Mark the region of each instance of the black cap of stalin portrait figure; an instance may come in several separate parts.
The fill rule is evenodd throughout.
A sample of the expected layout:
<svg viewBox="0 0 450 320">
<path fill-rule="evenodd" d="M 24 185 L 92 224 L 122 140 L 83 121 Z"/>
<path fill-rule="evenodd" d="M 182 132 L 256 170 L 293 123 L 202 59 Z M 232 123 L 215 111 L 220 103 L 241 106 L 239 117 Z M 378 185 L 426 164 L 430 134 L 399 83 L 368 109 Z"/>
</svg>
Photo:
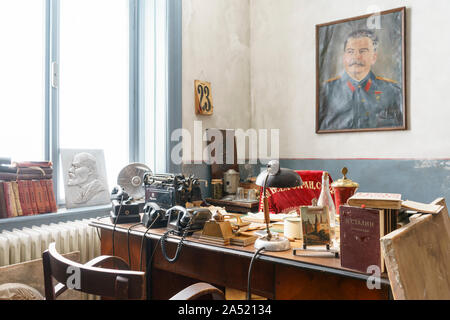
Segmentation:
<svg viewBox="0 0 450 320">
<path fill-rule="evenodd" d="M 402 91 L 396 81 L 376 76 L 371 70 L 377 59 L 378 38 L 372 30 L 360 30 L 350 33 L 344 44 L 343 63 L 345 70 L 341 76 L 327 80 L 321 90 L 321 104 L 319 110 L 319 130 L 332 130 L 378 128 L 400 127 L 403 121 L 402 108 Z"/>
</svg>

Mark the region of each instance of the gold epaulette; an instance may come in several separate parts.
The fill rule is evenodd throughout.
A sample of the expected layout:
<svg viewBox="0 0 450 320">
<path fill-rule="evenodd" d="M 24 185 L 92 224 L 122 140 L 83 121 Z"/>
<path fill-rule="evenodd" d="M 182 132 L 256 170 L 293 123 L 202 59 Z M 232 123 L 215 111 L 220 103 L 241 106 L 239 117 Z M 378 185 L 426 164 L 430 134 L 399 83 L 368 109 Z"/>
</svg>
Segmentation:
<svg viewBox="0 0 450 320">
<path fill-rule="evenodd" d="M 376 79 L 379 80 L 380 80 L 392 83 L 397 84 L 397 81 L 390 79 L 382 77 L 377 76 Z"/>
<path fill-rule="evenodd" d="M 337 80 L 341 78 L 341 76 L 337 76 L 337 77 L 326 80 L 326 83 L 332 82 Z"/>
</svg>

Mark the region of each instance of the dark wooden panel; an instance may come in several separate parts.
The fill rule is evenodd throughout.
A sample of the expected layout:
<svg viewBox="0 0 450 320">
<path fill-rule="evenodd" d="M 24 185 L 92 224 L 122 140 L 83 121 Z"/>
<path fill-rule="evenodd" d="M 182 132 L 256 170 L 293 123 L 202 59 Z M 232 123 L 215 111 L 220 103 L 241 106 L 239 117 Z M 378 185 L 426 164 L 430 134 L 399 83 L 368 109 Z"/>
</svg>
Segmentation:
<svg viewBox="0 0 450 320">
<path fill-rule="evenodd" d="M 199 282 L 199 280 L 186 277 L 173 273 L 165 271 L 158 269 L 152 269 L 151 274 L 151 279 L 150 284 L 151 290 L 149 290 L 149 298 L 153 300 L 166 300 L 170 299 L 173 295 L 179 292 L 187 287 L 191 285 Z M 212 283 L 212 284 L 224 292 L 226 288 L 216 284 Z"/>
<path fill-rule="evenodd" d="M 218 286 L 229 287 L 241 290 L 247 290 L 247 278 L 250 259 L 220 252 L 215 252 L 184 246 L 178 260 L 174 263 L 170 263 L 163 257 L 159 244 L 157 250 L 153 258 L 153 269 L 158 269 L 178 274 L 189 278 L 196 279 L 213 284 Z M 272 298 L 274 294 L 273 281 L 274 271 L 273 264 L 261 261 L 256 261 L 253 266 L 252 292 L 265 297 Z M 176 244 L 172 243 L 167 243 L 167 253 L 171 259 L 175 255 Z M 155 279 L 154 275 L 151 276 Z"/>
<path fill-rule="evenodd" d="M 366 285 L 366 281 L 345 277 L 323 272 L 307 270 L 288 266 L 276 265 L 275 298 L 283 300 L 318 299 L 322 300 L 333 299 L 345 300 L 348 299 L 368 299 L 373 300 L 384 299 L 388 299 L 389 295 L 389 287 L 382 285 L 380 289 L 369 290 Z"/>
<path fill-rule="evenodd" d="M 237 151 L 235 134 L 234 130 L 228 129 L 219 129 L 222 134 L 222 143 L 218 142 L 220 141 L 215 142 L 215 138 L 211 137 L 212 133 L 216 133 L 208 128 L 206 131 L 208 139 L 212 140 L 207 142 L 207 146 L 213 143 L 220 144 L 222 145 L 222 151 L 221 153 L 216 149 L 211 150 L 211 155 L 213 159 L 217 159 L 220 163 L 214 162 L 210 165 L 211 169 L 211 179 L 223 179 L 223 173 L 230 169 L 234 169 L 235 171 L 239 172 L 239 166 L 237 163 Z M 227 162 L 227 155 L 227 151 L 233 152 L 233 163 Z M 233 139 L 232 146 L 232 150 L 227 150 L 227 140 L 230 140 Z M 230 154 L 228 157 L 232 158 Z M 216 152 L 218 153 L 216 156 Z"/>
<path fill-rule="evenodd" d="M 129 252 L 128 250 L 128 244 L 127 246 L 128 237 L 127 233 L 119 232 L 116 230 L 114 234 L 115 241 L 114 248 L 114 255 L 120 257 L 130 264 L 130 268 L 132 270 L 141 271 L 139 266 L 141 257 L 141 241 L 142 237 L 130 234 L 129 237 Z M 106 229 L 102 229 L 101 238 L 101 255 L 113 255 L 112 251 L 112 231 Z M 146 245 L 144 241 L 144 247 L 142 251 L 142 271 L 146 271 Z M 130 252 L 130 263 L 129 262 L 129 253 Z"/>
</svg>

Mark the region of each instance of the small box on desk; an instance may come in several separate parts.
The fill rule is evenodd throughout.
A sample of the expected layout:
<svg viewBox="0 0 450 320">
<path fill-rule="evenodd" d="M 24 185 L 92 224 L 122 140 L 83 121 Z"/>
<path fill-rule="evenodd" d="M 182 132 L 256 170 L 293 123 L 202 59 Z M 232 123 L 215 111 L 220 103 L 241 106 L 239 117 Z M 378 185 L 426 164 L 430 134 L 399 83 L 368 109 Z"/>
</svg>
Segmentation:
<svg viewBox="0 0 450 320">
<path fill-rule="evenodd" d="M 397 211 L 388 209 L 363 208 L 344 205 L 340 207 L 340 252 L 341 266 L 347 268 L 352 269 L 366 273 L 370 273 L 369 266 L 378 266 L 381 272 L 385 272 L 385 266 L 383 257 L 381 253 L 380 238 L 396 229 L 397 224 L 396 219 Z"/>
<path fill-rule="evenodd" d="M 112 209 L 110 213 L 111 222 L 119 224 L 127 223 L 131 223 L 135 222 L 136 223 L 141 221 L 140 213 L 141 203 L 130 203 L 132 204 L 121 203 L 116 200 L 112 200 Z"/>
</svg>

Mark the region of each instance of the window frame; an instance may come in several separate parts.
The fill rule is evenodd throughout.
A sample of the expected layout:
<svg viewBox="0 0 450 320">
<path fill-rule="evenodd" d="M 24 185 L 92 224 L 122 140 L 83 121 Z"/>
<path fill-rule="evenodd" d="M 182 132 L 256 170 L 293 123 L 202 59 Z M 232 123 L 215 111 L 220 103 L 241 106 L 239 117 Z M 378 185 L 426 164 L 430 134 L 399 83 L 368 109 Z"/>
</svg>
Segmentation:
<svg viewBox="0 0 450 320">
<path fill-rule="evenodd" d="M 47 220 L 53 222 L 63 218 L 59 213 L 73 211 L 82 218 L 99 216 L 102 212 L 109 213 L 109 205 L 66 210 L 59 194 L 60 159 L 59 136 L 59 93 L 58 89 L 59 75 L 59 16 L 60 0 L 45 0 L 45 52 L 44 75 L 45 82 L 44 103 L 44 159 L 53 162 L 53 183 L 59 209 L 57 213 L 34 216 L 7 218 L 0 220 L 0 229 L 19 227 L 34 220 L 44 224 Z M 182 105 L 181 101 L 182 95 L 181 89 L 182 83 L 181 75 L 182 65 L 182 5 L 181 0 L 167 0 L 166 9 L 166 35 L 165 33 L 167 60 L 166 73 L 165 108 L 164 112 L 165 124 L 165 141 L 163 159 L 163 172 L 181 172 L 181 165 L 176 165 L 172 163 L 169 150 L 177 143 L 170 141 L 170 135 L 173 130 L 182 127 Z M 144 72 L 143 29 L 144 25 L 143 0 L 129 0 L 130 63 L 129 84 L 129 162 L 145 162 L 145 128 L 148 124 L 145 120 L 145 112 L 143 76 Z M 147 159 L 151 162 L 155 159 Z M 55 87 L 52 82 L 56 83 Z M 155 150 L 155 154 L 159 151 Z"/>
<path fill-rule="evenodd" d="M 143 13 L 143 0 L 129 0 L 129 51 L 129 163 L 138 162 L 145 163 L 145 126 L 149 124 L 145 120 L 145 105 L 143 97 L 144 92 L 143 79 L 144 70 L 143 31 L 145 17 Z M 45 99 L 45 157 L 53 162 L 54 170 L 53 182 L 55 187 L 58 205 L 63 205 L 59 191 L 60 154 L 59 139 L 59 88 L 52 86 L 52 78 L 56 76 L 58 84 L 59 76 L 58 72 L 59 60 L 59 0 L 46 0 L 46 48 L 45 71 L 46 94 Z M 163 172 L 181 172 L 181 166 L 177 166 L 172 163 L 169 152 L 175 143 L 170 140 L 170 133 L 174 130 L 182 127 L 181 118 L 181 53 L 182 46 L 181 35 L 182 31 L 181 24 L 181 17 L 182 9 L 181 0 L 168 0 L 166 10 L 166 15 L 167 63 L 166 107 L 164 118 L 166 119 L 165 128 L 164 164 Z M 159 150 L 155 150 L 156 155 Z"/>
</svg>

